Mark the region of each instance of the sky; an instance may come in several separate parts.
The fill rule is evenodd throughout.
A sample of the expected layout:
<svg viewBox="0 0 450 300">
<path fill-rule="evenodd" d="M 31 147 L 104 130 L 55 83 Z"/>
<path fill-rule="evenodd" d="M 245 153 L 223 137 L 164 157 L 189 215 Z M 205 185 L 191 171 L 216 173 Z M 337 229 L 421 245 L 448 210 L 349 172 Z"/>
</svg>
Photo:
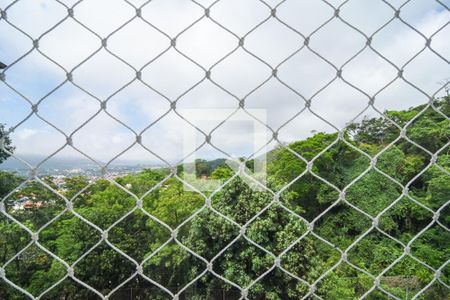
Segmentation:
<svg viewBox="0 0 450 300">
<path fill-rule="evenodd" d="M 430 98 L 444 95 L 442 82 L 450 77 L 450 24 L 449 0 L 412 0 L 405 4 L 399 0 L 370 0 L 330 1 L 290 0 L 281 2 L 276 0 L 221 0 L 215 3 L 209 0 L 153 0 L 140 9 L 141 18 L 136 17 L 136 9 L 147 2 L 139 0 L 83 0 L 73 7 L 75 20 L 69 17 L 67 8 L 72 7 L 77 1 L 59 0 L 0 0 L 0 8 L 7 13 L 7 21 L 0 18 L 0 61 L 11 66 L 4 72 L 5 82 L 0 82 L 0 122 L 15 128 L 11 137 L 16 148 L 15 155 L 25 160 L 30 156 L 49 156 L 66 144 L 66 136 L 72 135 L 73 145 L 82 152 L 95 160 L 107 162 L 112 159 L 157 164 L 177 161 L 187 154 L 185 140 L 186 134 L 199 141 L 204 138 L 194 128 L 172 110 L 169 102 L 177 100 L 176 111 L 207 133 L 221 122 L 220 118 L 208 118 L 208 110 L 223 110 L 223 120 L 239 107 L 239 101 L 244 99 L 247 111 L 260 115 L 284 143 L 306 138 L 319 131 L 333 132 L 364 116 L 379 116 L 378 112 L 367 106 L 370 97 L 375 96 L 375 106 L 379 111 L 404 109 L 428 102 Z M 240 111 L 211 133 L 214 146 L 232 156 L 248 156 L 270 141 L 271 133 L 263 132 L 251 116 Z M 196 155 L 205 158 L 224 157 L 224 153 L 206 144 Z M 86 157 L 70 147 L 64 147 L 53 158 L 81 158 Z M 366 36 L 372 36 L 371 46 L 398 68 L 404 70 L 403 75 L 411 84 L 396 78 L 398 70 L 366 45 Z M 409 26 L 397 19 L 386 25 L 395 15 L 393 7 L 400 10 L 400 16 Z M 143 129 L 142 142 L 146 149 L 137 144 L 129 149 Z M 31 115 L 31 104 L 39 103 L 37 115 Z M 336 77 L 336 69 L 342 69 L 342 76 L 349 84 Z M 425 47 L 426 39 L 431 37 L 432 51 Z M 347 24 L 334 16 L 335 8 L 339 7 L 339 15 Z M 305 99 L 311 101 L 311 111 L 305 108 Z M 106 100 L 106 112 L 101 110 L 100 102 Z M 67 81 L 67 72 L 73 76 L 73 84 Z M 205 8 L 210 6 L 209 11 L 210 18 L 205 17 Z M 39 48 L 33 48 L 33 40 L 38 40 Z M 277 69 L 277 78 L 272 76 L 272 69 Z M 136 80 L 136 72 L 140 72 L 142 80 Z M 276 6 L 276 18 L 270 14 Z M 175 49 L 170 43 L 176 37 Z M 106 39 L 106 48 L 102 46 L 102 39 Z M 305 37 L 310 37 L 306 48 Z M 244 48 L 238 46 L 241 38 Z M 208 69 L 211 80 L 206 79 Z"/>
</svg>

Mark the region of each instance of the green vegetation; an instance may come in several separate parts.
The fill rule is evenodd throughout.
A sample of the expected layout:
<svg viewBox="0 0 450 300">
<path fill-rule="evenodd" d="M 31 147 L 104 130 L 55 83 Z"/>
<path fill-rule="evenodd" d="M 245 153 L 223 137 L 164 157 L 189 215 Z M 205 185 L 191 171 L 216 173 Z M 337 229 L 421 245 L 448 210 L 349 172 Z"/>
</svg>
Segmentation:
<svg viewBox="0 0 450 300">
<path fill-rule="evenodd" d="M 4 124 L 0 123 L 0 145 L 4 144 L 3 145 L 3 147 L 0 147 L 0 149 L 5 149 L 9 152 L 13 152 L 14 151 L 14 147 L 11 146 L 11 140 L 7 134 L 5 133 L 5 129 Z M 3 150 L 0 150 L 0 163 L 2 163 L 5 159 L 9 157 L 8 153 Z"/>
<path fill-rule="evenodd" d="M 205 271 L 208 265 L 198 256 L 213 262 L 213 272 L 243 287 L 249 286 L 249 299 L 301 299 L 309 290 L 304 282 L 317 283 L 316 294 L 325 299 L 358 299 L 373 287 L 375 277 L 389 267 L 380 279 L 381 288 L 400 299 L 410 299 L 433 280 L 435 273 L 425 265 L 438 269 L 450 259 L 450 231 L 449 206 L 440 209 L 450 198 L 450 176 L 444 170 L 450 171 L 449 146 L 436 154 L 438 166 L 430 165 L 431 155 L 450 142 L 450 103 L 447 97 L 435 103 L 441 114 L 430 108 L 412 122 L 405 135 L 421 147 L 416 146 L 400 136 L 400 129 L 383 118 L 371 118 L 350 126 L 344 137 L 347 143 L 338 140 L 336 134 L 319 133 L 307 139 L 274 150 L 267 155 L 268 187 L 275 192 L 280 191 L 280 204 L 273 205 L 248 224 L 246 231 L 247 238 L 263 247 L 264 251 L 241 235 L 237 226 L 221 216 L 224 215 L 239 225 L 245 224 L 273 200 L 272 193 L 253 190 L 236 176 L 216 194 L 209 194 L 214 211 L 206 208 L 204 196 L 184 188 L 183 184 L 167 170 L 145 170 L 140 173 L 116 178 L 116 185 L 103 179 L 91 183 L 84 177 L 69 178 L 59 187 L 48 177 L 42 181 L 72 201 L 76 216 L 64 209 L 67 203 L 38 182 L 33 181 L 16 190 L 23 179 L 6 172 L 0 172 L 0 197 L 5 198 L 6 211 L 33 232 L 39 231 L 39 243 L 72 266 L 75 276 L 106 295 L 124 281 L 120 289 L 111 295 L 109 299 L 170 299 L 169 295 L 136 273 L 134 261 L 142 265 L 142 274 L 176 293 L 195 278 L 201 277 L 180 295 L 180 299 L 237 299 L 241 296 L 236 288 Z M 30 234 L 6 217 L 0 216 L 0 265 L 4 265 L 7 278 L 37 297 L 57 282 L 62 281 L 40 299 L 99 299 L 96 294 L 66 275 L 66 266 L 35 245 L 20 251 L 31 242 Z M 198 159 L 194 165 L 201 176 L 225 182 L 234 174 L 222 161 L 209 162 Z M 443 283 L 436 281 L 417 299 L 450 299 L 450 291 Z M 411 121 L 425 106 L 402 111 L 388 111 L 387 115 L 401 125 Z M 26 299 L 24 295 L 0 280 L 0 299 Z M 268 252 L 280 257 L 280 266 L 302 282 L 275 267 L 255 284 L 256 279 L 274 266 L 275 260 Z M 448 286 L 450 282 L 450 264 L 441 269 L 440 280 Z M 297 178 L 308 167 L 297 155 L 313 162 L 312 171 L 326 182 L 309 173 Z M 365 299 L 391 299 L 387 294 L 374 289 Z M 13 205 L 26 196 L 32 204 L 22 210 Z M 370 160 L 365 154 L 378 157 L 375 170 L 370 170 Z M 309 229 L 305 220 L 314 221 L 314 234 L 309 233 L 299 240 Z M 96 227 L 108 231 L 108 242 L 104 241 Z M 178 228 L 177 242 L 172 239 L 169 228 Z M 373 229 L 371 217 L 380 215 L 377 229 Z M 440 211 L 438 222 L 433 223 L 433 210 Z M 138 199 L 142 199 L 142 210 L 133 210 Z M 404 255 L 404 246 L 411 242 L 410 255 Z M 343 188 L 346 201 L 337 202 Z M 349 264 L 340 260 L 345 250 Z M 408 185 L 408 197 L 404 195 L 402 185 Z M 127 254 L 128 258 L 117 253 L 113 247 Z M 87 225 L 81 218 L 97 226 Z M 190 254 L 185 247 L 199 255 Z M 178 176 L 184 172 L 179 167 Z M 283 206 L 296 213 L 289 213 Z M 57 221 L 49 222 L 59 215 Z"/>
</svg>

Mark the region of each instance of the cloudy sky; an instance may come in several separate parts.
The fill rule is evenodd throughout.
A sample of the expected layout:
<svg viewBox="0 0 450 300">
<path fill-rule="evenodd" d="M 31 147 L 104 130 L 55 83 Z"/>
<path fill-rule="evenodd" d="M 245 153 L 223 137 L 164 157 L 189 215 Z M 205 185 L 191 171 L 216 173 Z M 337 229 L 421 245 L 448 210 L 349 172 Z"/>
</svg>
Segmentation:
<svg viewBox="0 0 450 300">
<path fill-rule="evenodd" d="M 136 8 L 148 1 L 136 0 L 84 0 L 72 7 L 75 20 L 68 16 L 68 9 L 77 1 L 61 0 L 0 0 L 0 8 L 6 12 L 7 20 L 0 18 L 0 60 L 10 66 L 4 73 L 6 82 L 0 82 L 0 122 L 17 129 L 12 134 L 17 156 L 24 158 L 31 155 L 49 156 L 66 143 L 66 137 L 41 119 L 48 121 L 68 136 L 72 134 L 73 146 L 95 159 L 108 162 L 134 143 L 137 135 L 150 125 L 142 134 L 142 145 L 171 163 L 183 156 L 184 137 L 188 134 L 200 140 L 201 136 L 171 109 L 170 102 L 177 100 L 176 111 L 208 133 L 239 106 L 239 100 L 244 99 L 247 110 L 259 115 L 275 131 L 279 130 L 279 139 L 287 142 L 307 137 L 317 131 L 333 132 L 357 117 L 366 107 L 370 96 L 375 96 L 377 110 L 402 109 L 428 102 L 428 97 L 443 95 L 442 81 L 450 77 L 450 24 L 449 0 L 412 0 L 403 6 L 403 0 L 389 0 L 391 7 L 380 0 L 351 0 L 339 7 L 344 1 L 287 0 L 282 2 L 274 0 L 220 0 L 209 8 L 210 18 L 205 17 L 205 9 L 216 1 L 206 0 L 153 0 L 140 9 L 141 18 L 136 16 Z M 236 156 L 249 155 L 257 148 L 255 140 L 262 146 L 270 137 L 245 113 L 239 112 L 212 133 L 212 142 L 227 153 Z M 119 156 L 118 160 L 157 163 L 162 162 L 138 144 Z M 404 78 L 424 92 L 396 77 L 398 70 L 366 45 L 366 36 L 372 36 L 371 46 L 399 69 L 404 69 Z M 197 155 L 209 158 L 225 156 L 212 147 L 204 147 Z M 84 157 L 70 147 L 65 147 L 56 157 Z M 32 103 L 38 103 L 38 116 L 33 115 L 22 123 L 30 113 Z M 311 110 L 330 123 L 325 122 L 305 108 L 305 100 L 311 100 Z M 210 116 L 210 109 L 223 110 L 222 117 Z M 100 101 L 106 101 L 110 116 L 100 109 Z M 376 112 L 370 107 L 362 115 L 375 116 Z M 336 69 L 342 69 L 342 77 L 350 84 L 336 77 Z M 399 7 L 402 21 L 396 18 L 390 22 Z M 435 52 L 426 47 L 426 38 L 431 38 L 430 46 Z M 71 73 L 74 85 L 67 81 L 67 73 Z M 335 10 L 338 6 L 340 19 L 334 17 Z M 271 16 L 271 9 L 276 7 L 276 17 Z M 33 40 L 38 40 L 38 49 L 33 48 Z M 277 78 L 272 76 L 273 69 L 277 69 Z M 308 47 L 305 46 L 305 37 L 309 37 Z M 175 49 L 170 43 L 176 38 Z M 142 80 L 135 78 L 138 71 Z M 206 78 L 208 70 L 211 80 Z"/>
</svg>

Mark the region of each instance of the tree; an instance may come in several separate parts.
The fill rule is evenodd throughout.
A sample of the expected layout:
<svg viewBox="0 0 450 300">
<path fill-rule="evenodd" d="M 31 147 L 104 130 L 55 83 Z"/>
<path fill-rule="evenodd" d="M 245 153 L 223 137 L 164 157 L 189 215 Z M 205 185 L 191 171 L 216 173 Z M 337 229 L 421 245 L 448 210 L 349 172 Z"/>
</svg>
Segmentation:
<svg viewBox="0 0 450 300">
<path fill-rule="evenodd" d="M 17 176 L 13 173 L 4 171 L 0 171 L 0 199 L 4 198 L 6 196 L 18 186 L 22 180 L 21 178 Z"/>
<path fill-rule="evenodd" d="M 5 160 L 11 155 L 5 151 L 7 151 L 11 153 L 14 151 L 14 147 L 10 144 L 12 143 L 10 138 L 5 131 L 5 125 L 1 123 L 0 124 L 0 163 L 1 163 Z"/>
<path fill-rule="evenodd" d="M 143 267 L 144 274 L 176 293 L 208 267 L 204 262 L 187 251 L 178 242 L 209 261 L 214 258 L 212 270 L 244 288 L 275 264 L 274 257 L 240 235 L 240 228 L 221 215 L 226 216 L 242 226 L 248 222 L 245 233 L 247 238 L 277 256 L 295 242 L 292 248 L 281 256 L 280 266 L 311 284 L 326 273 L 317 286 L 316 294 L 324 299 L 358 299 L 373 286 L 373 279 L 360 269 L 375 276 L 395 262 L 391 269 L 379 279 L 383 289 L 401 299 L 407 298 L 429 284 L 435 274 L 422 264 L 407 256 L 396 262 L 405 249 L 396 240 L 406 244 L 415 237 L 410 250 L 412 255 L 437 270 L 450 258 L 450 233 L 437 223 L 422 232 L 433 219 L 433 211 L 440 211 L 439 222 L 448 228 L 450 224 L 449 209 L 441 209 L 450 197 L 450 176 L 442 170 L 450 170 L 450 156 L 447 148 L 437 154 L 436 165 L 422 171 L 430 162 L 430 155 L 403 138 L 393 145 L 388 144 L 400 134 L 387 120 L 379 118 L 368 118 L 355 125 L 344 135 L 348 142 L 336 142 L 337 134 L 318 133 L 305 140 L 297 141 L 268 153 L 268 188 L 278 191 L 290 184 L 280 196 L 281 203 L 296 214 L 291 213 L 276 203 L 267 208 L 274 198 L 272 193 L 252 190 L 240 177 L 233 178 L 219 191 L 211 195 L 211 210 L 206 206 L 204 197 L 192 190 L 185 190 L 178 178 L 165 179 L 170 170 L 146 170 L 114 179 L 124 190 L 106 180 L 98 180 L 82 193 L 76 193 L 88 184 L 87 177 L 68 178 L 60 189 L 67 198 L 77 196 L 73 203 L 76 212 L 103 229 L 124 218 L 108 231 L 108 241 L 139 263 L 148 258 Z M 39 234 L 39 242 L 68 263 L 73 263 L 101 240 L 99 232 L 67 211 Z M 114 250 L 103 241 L 74 267 L 75 275 L 105 294 L 131 276 L 136 269 L 129 259 Z M 449 121 L 443 116 L 450 114 L 448 98 L 434 102 L 439 112 L 429 108 L 419 116 L 425 106 L 385 113 L 402 126 L 416 116 L 407 129 L 407 136 L 431 152 L 443 147 L 449 140 Z M 65 271 L 61 264 L 42 251 L 33 246 L 4 269 L 10 279 L 36 296 L 64 276 Z M 249 298 L 260 300 L 302 299 L 309 286 L 275 268 L 249 289 Z M 35 182 L 31 182 L 17 195 L 13 193 L 12 198 L 31 193 L 49 204 L 48 208 L 32 211 L 7 211 L 34 231 L 63 209 L 53 194 Z M 180 295 L 180 299 L 216 299 L 216 291 L 228 299 L 239 299 L 240 291 L 207 273 Z M 17 253 L 29 242 L 30 238 L 18 225 L 6 218 L 0 219 L 0 266 Z M 134 299 L 166 299 L 164 292 L 137 276 L 112 295 L 110 299 L 129 299 L 126 289 L 133 289 Z M 88 290 L 67 279 L 46 295 L 45 299 L 95 299 Z M 222 160 L 212 161 L 198 160 L 191 165 L 197 168 L 198 173 L 223 182 L 235 174 Z M 345 199 L 314 221 L 314 231 L 320 238 L 310 233 L 298 240 L 307 231 L 307 224 L 297 214 L 312 221 L 338 199 L 339 194 L 327 182 L 341 189 L 347 186 Z M 418 299 L 450 299 L 447 287 L 434 283 Z M 21 179 L 12 174 L 0 171 L 0 196 L 9 192 Z M 372 169 L 356 180 L 370 165 L 369 159 L 351 147 L 348 143 L 372 156 L 387 147 L 377 159 L 376 166 L 382 173 Z M 0 299 L 24 299 L 23 295 L 0 282 Z M 328 182 L 321 181 L 309 173 L 297 178 L 308 166 L 291 151 L 313 162 L 312 171 Z M 125 191 L 130 191 L 139 198 L 144 196 L 142 206 L 146 213 L 140 210 L 129 213 L 137 204 L 136 199 Z M 343 262 L 335 269 L 330 270 L 341 258 L 341 252 L 348 250 L 347 258 L 357 269 Z M 158 218 L 173 229 L 183 224 L 177 232 L 175 242 L 170 230 L 149 216 Z M 367 298 L 384 300 L 390 297 L 374 289 Z M 378 230 L 372 228 L 372 219 L 363 214 L 361 210 L 373 217 L 384 211 L 379 217 Z M 402 187 L 389 177 L 409 187 L 409 197 L 402 197 Z M 450 268 L 442 268 L 441 281 L 448 282 Z M 158 253 L 153 252 L 164 244 Z"/>
</svg>

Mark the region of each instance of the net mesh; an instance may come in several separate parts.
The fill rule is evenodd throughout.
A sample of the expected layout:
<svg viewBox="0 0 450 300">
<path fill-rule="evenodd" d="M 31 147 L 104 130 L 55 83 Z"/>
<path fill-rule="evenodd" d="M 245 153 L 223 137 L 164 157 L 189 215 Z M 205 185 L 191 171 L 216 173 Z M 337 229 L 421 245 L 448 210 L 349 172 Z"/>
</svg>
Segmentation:
<svg viewBox="0 0 450 300">
<path fill-rule="evenodd" d="M 28 51 L 7 66 L 0 74 L 1 82 L 31 106 L 28 116 L 13 126 L 8 134 L 35 115 L 65 137 L 67 143 L 34 167 L 2 144 L 2 150 L 19 160 L 30 169 L 29 177 L 14 190 L 19 190 L 31 182 L 36 182 L 65 202 L 65 209 L 35 232 L 12 216 L 6 208 L 5 204 L 14 191 L 1 200 L 0 213 L 19 226 L 29 234 L 31 241 L 0 267 L 0 277 L 7 284 L 32 299 L 42 298 L 67 278 L 71 278 L 103 299 L 107 299 L 116 293 L 126 297 L 129 293 L 125 285 L 136 276 L 149 282 L 173 299 L 177 299 L 205 274 L 210 274 L 240 291 L 238 297 L 248 300 L 250 289 L 276 269 L 307 286 L 308 291 L 303 298 L 322 298 L 317 293 L 317 289 L 322 280 L 341 265 L 346 264 L 371 278 L 374 284 L 360 298 L 367 298 L 375 289 L 394 299 L 400 299 L 383 287 L 380 281 L 397 264 L 407 256 L 435 274 L 428 284 L 413 295 L 412 299 L 420 298 L 436 281 L 449 290 L 448 282 L 442 280 L 441 275 L 449 260 L 436 269 L 411 253 L 411 245 L 433 226 L 438 226 L 445 231 L 450 231 L 440 220 L 440 215 L 450 202 L 448 201 L 436 209 L 431 209 L 410 195 L 409 186 L 433 166 L 448 175 L 448 171 L 437 163 L 438 157 L 450 143 L 434 152 L 422 146 L 408 136 L 408 128 L 430 108 L 448 120 L 447 116 L 435 106 L 435 97 L 446 85 L 431 95 L 409 80 L 405 68 L 426 51 L 431 51 L 442 63 L 448 65 L 448 61 L 443 53 L 433 49 L 432 39 L 447 27 L 448 23 L 429 35 L 424 34 L 402 17 L 402 9 L 415 2 L 407 1 L 397 7 L 387 1 L 380 1 L 391 11 L 388 20 L 369 35 L 341 16 L 341 12 L 352 0 L 335 5 L 325 0 L 320 1 L 332 11 L 327 19 L 308 34 L 303 33 L 281 17 L 277 13 L 289 0 L 273 5 L 261 0 L 256 2 L 267 10 L 266 17 L 244 35 L 239 35 L 215 18 L 212 12 L 221 0 L 215 1 L 207 5 L 196 1 L 190 1 L 203 10 L 203 14 L 175 35 L 170 35 L 153 23 L 153 19 L 147 19 L 142 12 L 152 1 L 148 1 L 140 5 L 124 0 L 135 12 L 133 16 L 117 25 L 114 31 L 105 36 L 92 29 L 77 18 L 77 9 L 85 0 L 79 1 L 70 6 L 62 1 L 55 1 L 65 10 L 67 15 L 38 37 L 34 38 L 8 18 L 9 12 L 22 1 L 16 0 L 1 9 L 0 23 L 29 39 L 33 46 Z M 335 140 L 311 159 L 307 159 L 284 144 L 278 136 L 280 130 L 265 124 L 272 135 L 270 142 L 275 142 L 305 163 L 307 169 L 291 182 L 275 192 L 266 186 L 261 186 L 272 200 L 242 225 L 215 208 L 210 204 L 214 195 L 227 185 L 227 181 L 214 192 L 207 194 L 192 187 L 204 201 L 204 206 L 175 227 L 170 225 L 151 214 L 143 207 L 143 199 L 166 182 L 169 177 L 191 186 L 177 174 L 176 166 L 160 158 L 173 170 L 170 175 L 141 196 L 136 195 L 108 175 L 108 168 L 112 162 L 135 145 L 140 145 L 157 157 L 153 151 L 142 143 L 142 134 L 154 125 L 149 126 L 141 132 L 136 132 L 108 111 L 108 101 L 115 95 L 137 81 L 141 82 L 149 89 L 159 94 L 170 103 L 170 111 L 204 134 L 204 144 L 208 144 L 225 154 L 214 142 L 214 133 L 205 133 L 177 111 L 177 104 L 203 81 L 208 81 L 235 99 L 235 111 L 243 111 L 252 116 L 251 110 L 247 110 L 246 99 L 274 79 L 295 94 L 303 105 L 296 115 L 307 111 L 335 129 L 338 134 Z M 135 200 L 135 206 L 104 230 L 77 212 L 73 202 L 89 185 L 72 198 L 67 197 L 39 177 L 38 170 L 41 165 L 68 146 L 101 167 L 104 178 Z M 401 134 L 373 157 L 344 138 L 347 127 L 339 128 L 314 110 L 312 106 L 317 95 L 339 80 L 366 97 L 367 104 L 357 117 L 372 109 L 398 129 Z M 106 164 L 102 164 L 78 147 L 72 138 L 75 133 L 95 119 L 100 112 L 105 112 L 111 118 L 128 128 L 135 136 L 134 143 L 113 158 Z M 65 213 L 69 213 L 101 234 L 101 240 L 74 262 L 70 263 L 59 257 L 41 243 L 39 239 L 41 233 Z M 109 241 L 108 234 L 137 210 L 170 232 L 170 238 L 143 261 L 136 260 Z M 46 99 L 67 83 L 72 85 L 98 102 L 99 111 L 70 133 L 66 133 L 39 114 L 39 109 Z M 179 230 L 206 209 L 226 220 L 239 231 L 239 235 L 211 259 L 203 257 L 182 243 L 178 236 Z M 101 42 L 101 46 L 93 51 L 81 62 L 69 70 L 40 49 L 41 40 L 69 19 L 82 26 Z M 109 294 L 104 294 L 78 277 L 74 272 L 75 266 L 97 248 L 103 242 L 124 259 L 132 263 L 135 269 L 132 275 L 110 290 Z M 65 276 L 39 295 L 33 295 L 6 275 L 5 269 L 31 247 L 37 247 L 65 267 Z M 175 291 L 154 280 L 143 271 L 145 263 L 160 252 L 168 244 L 173 242 L 205 264 L 205 268 L 192 280 Z M 136 19 L 142 20 L 146 25 L 162 34 L 170 44 L 154 58 L 146 62 L 143 67 L 138 68 L 108 48 L 109 40 Z M 8 71 L 34 51 L 65 72 L 66 79 L 37 101 L 33 102 L 8 80 Z M 157 62 L 163 55 L 171 50 L 195 64 L 204 74 L 200 80 L 186 89 L 179 96 L 172 98 L 159 91 L 143 79 L 142 72 Z M 247 232 L 250 224 L 276 206 L 307 224 L 307 230 L 283 251 L 276 254 L 249 238 Z M 136 74 L 132 80 L 121 86 L 114 87 L 115 91 L 104 99 L 92 93 L 77 81 L 76 71 L 90 60 L 101 50 L 105 50 L 130 68 Z M 273 262 L 271 267 L 243 287 L 215 271 L 214 264 L 217 258 L 230 248 L 235 246 L 242 238 L 272 258 Z M 315 238 L 339 251 L 341 259 L 313 282 L 309 282 L 286 269 L 281 263 L 284 255 L 308 236 Z M 177 42 L 200 22 L 207 18 L 235 39 L 236 44 L 233 49 L 215 61 L 210 68 L 206 68 L 193 57 L 181 50 Z M 328 186 L 339 194 L 338 199 L 313 219 L 308 220 L 293 210 L 280 200 L 281 195 L 296 181 L 305 176 L 311 176 Z M 214 79 L 214 70 L 230 58 L 237 51 L 243 51 L 256 59 L 258 63 L 271 70 L 270 75 L 253 87 L 251 91 L 243 97 L 238 96 Z M 300 51 L 310 51 L 317 58 L 334 70 L 334 76 L 311 96 L 307 97 L 284 80 L 278 70 Z M 316 223 L 332 209 L 343 203 L 372 221 L 372 226 L 343 250 L 314 230 Z M 339 187 L 322 176 L 313 167 L 317 159 L 340 142 L 370 160 L 370 166 L 345 186 Z M 250 50 L 245 43 L 263 24 L 274 21 L 286 28 L 298 38 L 299 46 L 279 64 L 275 65 L 269 63 Z M 394 182 L 402 191 L 399 197 L 375 215 L 368 213 L 346 199 L 346 193 L 369 172 L 375 172 L 382 175 L 384 179 Z M 311 46 L 310 42 L 328 23 L 339 21 L 365 40 L 365 45 L 357 50 L 342 64 L 333 63 Z M 396 81 L 402 81 L 426 97 L 428 102 L 421 111 L 405 124 L 400 124 L 392 119 L 377 107 L 376 96 Z M 385 238 L 391 239 L 403 248 L 403 253 L 377 274 L 372 274 L 348 259 L 349 252 L 357 246 L 359 242 L 373 232 L 378 232 Z M 391 23 L 398 21 L 405 25 L 423 38 L 423 46 L 409 59 L 401 65 L 396 64 L 371 45 L 373 36 L 387 28 Z M 429 164 L 406 183 L 399 182 L 392 174 L 388 174 L 377 165 L 377 159 L 400 140 L 404 140 L 431 156 Z M 406 243 L 392 236 L 380 227 L 380 219 L 405 197 L 414 204 L 432 214 L 432 220 Z M 397 75 L 374 93 L 369 93 L 346 79 L 346 67 L 368 49 L 396 70 Z M 435 0 L 443 11 L 449 11 L 448 6 L 443 2 Z M 252 177 L 247 177 L 258 185 L 263 185 Z M 280 128 L 291 123 L 289 119 Z M 166 117 L 168 111 L 159 118 Z"/>
</svg>

